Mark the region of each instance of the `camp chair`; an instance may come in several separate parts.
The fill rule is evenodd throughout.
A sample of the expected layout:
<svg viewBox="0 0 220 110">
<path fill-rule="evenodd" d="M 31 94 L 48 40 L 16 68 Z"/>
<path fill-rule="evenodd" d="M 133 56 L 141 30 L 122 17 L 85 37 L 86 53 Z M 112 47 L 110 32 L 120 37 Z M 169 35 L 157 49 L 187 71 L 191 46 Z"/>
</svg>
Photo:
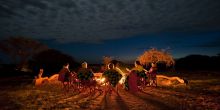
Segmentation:
<svg viewBox="0 0 220 110">
<path fill-rule="evenodd" d="M 68 83 L 70 88 L 74 90 L 75 91 L 79 91 L 79 81 L 75 72 L 71 72 L 70 76 L 69 77 L 69 83 Z"/>
<path fill-rule="evenodd" d="M 74 72 L 70 72 L 68 73 L 65 74 L 65 79 L 66 80 L 62 81 L 63 87 L 65 91 L 70 91 L 70 89 L 74 89 L 72 90 L 77 91 L 78 89 L 77 84 L 77 80 L 76 73 Z"/>
<path fill-rule="evenodd" d="M 139 73 L 138 78 L 138 82 L 137 80 L 138 86 L 138 87 L 141 91 L 142 90 L 146 87 L 147 83 L 148 76 L 147 76 L 145 72 L 141 73 Z"/>
<path fill-rule="evenodd" d="M 154 86 L 157 87 L 157 78 L 155 73 L 149 73 L 149 84 L 150 86 Z"/>
<path fill-rule="evenodd" d="M 77 80 L 77 86 L 78 90 L 82 92 L 82 91 L 86 91 L 87 87 L 88 89 L 89 87 L 90 93 L 95 90 L 97 90 L 96 86 L 97 88 L 97 83 L 95 79 L 91 78 L 87 80 L 80 80 L 78 77 Z"/>
</svg>

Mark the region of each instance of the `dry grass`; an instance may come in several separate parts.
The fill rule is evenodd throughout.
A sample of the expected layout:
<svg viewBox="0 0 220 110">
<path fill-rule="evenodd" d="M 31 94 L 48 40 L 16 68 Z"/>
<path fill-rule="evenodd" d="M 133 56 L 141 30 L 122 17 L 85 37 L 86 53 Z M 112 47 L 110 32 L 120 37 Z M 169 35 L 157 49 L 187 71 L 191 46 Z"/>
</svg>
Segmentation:
<svg viewBox="0 0 220 110">
<path fill-rule="evenodd" d="M 182 110 L 189 109 L 209 109 L 216 110 L 220 109 L 220 105 L 219 102 L 220 98 L 219 94 L 220 86 L 220 79 L 214 75 L 205 76 L 196 74 L 197 75 L 192 75 L 194 74 L 184 76 L 190 83 L 186 86 L 159 87 L 156 88 L 146 87 L 143 93 L 140 93 L 133 95 L 125 91 L 121 88 L 119 92 L 119 97 L 115 94 L 110 95 L 106 95 L 100 91 L 97 91 L 90 94 L 88 91 L 76 92 L 72 88 L 70 92 L 66 92 L 62 89 L 62 85 L 58 82 L 50 84 L 46 84 L 40 87 L 35 87 L 32 83 L 28 83 L 20 82 L 7 80 L 0 80 L 1 85 L 0 86 L 0 105 L 1 109 L 12 110 L 16 109 L 17 110 L 44 109 L 62 109 L 66 110 L 89 109 L 127 109 L 125 108 L 134 109 L 164 109 L 161 107 L 167 107 L 171 109 L 178 109 Z"/>
</svg>

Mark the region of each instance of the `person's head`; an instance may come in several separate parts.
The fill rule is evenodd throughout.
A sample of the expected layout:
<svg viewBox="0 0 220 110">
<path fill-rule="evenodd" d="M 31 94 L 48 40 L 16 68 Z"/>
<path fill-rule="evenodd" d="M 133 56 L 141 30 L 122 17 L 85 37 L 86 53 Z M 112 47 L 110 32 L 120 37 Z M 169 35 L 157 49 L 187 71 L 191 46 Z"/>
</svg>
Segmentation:
<svg viewBox="0 0 220 110">
<path fill-rule="evenodd" d="M 114 69 L 114 67 L 115 67 L 113 63 L 109 63 L 108 65 L 108 69 Z"/>
<path fill-rule="evenodd" d="M 82 68 L 87 68 L 87 62 L 83 62 L 82 64 Z"/>
<path fill-rule="evenodd" d="M 142 65 L 140 63 L 140 61 L 135 61 L 135 67 Z"/>
<path fill-rule="evenodd" d="M 115 67 L 119 67 L 119 61 L 115 60 L 112 60 L 111 63 L 114 64 Z"/>
<path fill-rule="evenodd" d="M 66 68 L 69 68 L 69 63 L 65 63 L 63 66 Z"/>
<path fill-rule="evenodd" d="M 40 68 L 40 73 L 43 73 L 44 69 L 43 71 L 43 68 Z"/>
<path fill-rule="evenodd" d="M 157 67 L 156 63 L 151 63 L 151 67 L 156 68 Z"/>
</svg>

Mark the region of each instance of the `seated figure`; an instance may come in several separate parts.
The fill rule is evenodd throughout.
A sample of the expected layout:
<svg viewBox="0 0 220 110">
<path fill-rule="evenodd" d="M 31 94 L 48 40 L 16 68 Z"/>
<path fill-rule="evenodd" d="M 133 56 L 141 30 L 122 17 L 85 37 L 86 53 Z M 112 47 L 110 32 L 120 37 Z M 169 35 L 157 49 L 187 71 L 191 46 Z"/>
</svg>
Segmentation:
<svg viewBox="0 0 220 110">
<path fill-rule="evenodd" d="M 82 67 L 79 69 L 77 73 L 77 77 L 79 81 L 79 88 L 82 88 L 89 87 L 91 91 L 92 88 L 90 88 L 96 85 L 96 81 L 94 80 L 93 79 L 94 75 L 92 70 L 87 68 L 87 64 L 85 61 L 83 64 L 82 62 Z"/>
<path fill-rule="evenodd" d="M 107 82 L 109 83 L 107 93 L 108 91 L 111 95 L 112 90 L 113 91 L 117 93 L 118 93 L 118 91 L 117 85 L 119 81 L 122 77 L 122 76 L 119 72 L 114 69 L 114 67 L 115 69 L 114 64 L 110 63 L 108 66 L 108 70 L 107 70 L 103 73 L 102 77 L 105 77 Z M 115 90 L 115 86 L 116 88 L 117 90 Z"/>
<path fill-rule="evenodd" d="M 63 84 L 64 89 L 68 91 L 69 91 L 71 81 L 70 83 L 70 74 L 71 76 L 69 68 L 69 63 L 65 63 L 67 64 L 64 64 L 62 69 L 60 70 L 58 74 L 59 74 L 58 79 L 59 82 L 60 80 Z"/>
<path fill-rule="evenodd" d="M 157 72 L 157 68 L 156 64 L 152 63 L 151 66 L 151 67 L 148 74 L 150 85 L 154 85 L 157 86 L 157 82 L 156 78 Z"/>
<path fill-rule="evenodd" d="M 94 76 L 94 75 L 92 70 L 87 68 L 87 64 L 85 61 L 83 64 L 82 62 L 82 67 L 78 70 L 77 75 L 78 79 L 81 80 L 91 80 Z"/>
<path fill-rule="evenodd" d="M 144 84 L 147 78 L 146 74 L 144 73 L 148 71 L 146 70 L 142 67 L 142 66 L 139 61 L 135 61 L 135 67 L 130 70 L 128 68 L 127 71 L 129 71 L 129 74 L 127 78 L 126 79 L 125 83 L 126 89 L 127 89 L 132 92 L 137 92 L 138 90 L 138 86 L 140 86 Z"/>
<path fill-rule="evenodd" d="M 69 74 L 70 76 L 69 64 L 67 63 L 65 64 L 64 64 L 63 68 L 59 71 L 59 75 L 58 80 L 62 82 L 62 83 L 67 82 L 69 82 Z"/>
<path fill-rule="evenodd" d="M 40 68 L 38 76 L 36 76 L 34 80 L 35 86 L 40 86 L 44 83 L 49 81 L 48 78 L 49 77 L 42 77 L 44 71 L 43 68 Z"/>
</svg>

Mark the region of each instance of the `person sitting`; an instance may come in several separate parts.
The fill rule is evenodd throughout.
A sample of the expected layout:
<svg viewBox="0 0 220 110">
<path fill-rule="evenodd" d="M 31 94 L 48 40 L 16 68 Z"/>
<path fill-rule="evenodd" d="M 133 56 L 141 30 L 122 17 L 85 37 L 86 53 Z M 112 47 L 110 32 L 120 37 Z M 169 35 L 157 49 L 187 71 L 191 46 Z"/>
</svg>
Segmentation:
<svg viewBox="0 0 220 110">
<path fill-rule="evenodd" d="M 43 72 L 44 72 L 43 68 L 40 68 L 38 76 L 38 78 L 42 78 Z"/>
<path fill-rule="evenodd" d="M 143 68 L 143 67 L 140 63 L 139 61 L 135 61 L 135 67 L 131 69 L 133 70 L 130 71 L 136 71 L 136 72 L 139 78 L 140 77 L 145 78 L 146 80 L 146 76 L 145 72 L 149 72 L 147 70 Z"/>
<path fill-rule="evenodd" d="M 115 60 L 112 60 L 111 63 L 113 63 L 115 67 L 113 68 L 122 75 L 122 77 L 119 82 L 120 84 L 124 84 L 125 80 L 127 76 L 127 74 L 123 72 L 120 68 L 120 64 L 119 61 Z"/>
<path fill-rule="evenodd" d="M 129 74 L 125 82 L 126 82 L 125 85 L 129 91 L 133 92 L 137 92 L 138 90 L 138 85 L 141 85 L 143 83 L 145 83 L 140 81 L 143 81 L 139 79 L 143 79 L 144 82 L 147 78 L 146 74 L 144 73 L 148 71 L 142 67 L 139 61 L 135 61 L 135 67 L 130 70 L 128 68 L 127 71 L 129 71 Z"/>
<path fill-rule="evenodd" d="M 40 69 L 37 77 L 36 75 L 34 80 L 35 86 L 40 86 L 45 83 L 48 82 L 49 82 L 48 77 L 42 77 L 44 70 L 45 69 L 41 68 Z"/>
<path fill-rule="evenodd" d="M 150 85 L 153 85 L 157 86 L 156 76 L 157 72 L 157 67 L 155 63 L 153 63 L 152 62 L 151 67 L 149 71 L 149 75 Z"/>
<path fill-rule="evenodd" d="M 108 89 L 107 87 L 108 90 L 104 92 L 109 93 L 111 94 L 112 92 L 113 91 L 118 94 L 118 90 L 117 85 L 119 81 L 122 77 L 122 76 L 119 72 L 115 70 L 115 68 L 114 64 L 110 63 L 109 65 L 108 63 L 108 70 L 107 70 L 103 73 L 102 77 L 105 77 L 107 81 L 109 84 L 108 85 Z"/>
<path fill-rule="evenodd" d="M 94 76 L 93 71 L 92 70 L 87 68 L 88 66 L 86 65 L 88 65 L 85 61 L 84 63 L 83 61 L 82 66 L 79 70 L 78 69 L 77 76 L 80 80 L 89 80 L 93 78 Z"/>
<path fill-rule="evenodd" d="M 87 68 L 87 64 L 88 63 L 84 62 L 82 63 L 82 67 L 78 70 L 77 75 L 78 80 L 79 79 L 81 86 L 89 86 L 89 87 L 94 83 L 96 82 L 93 80 L 94 75 L 92 70 Z"/>
<path fill-rule="evenodd" d="M 59 74 L 58 79 L 58 80 L 62 82 L 64 86 L 64 90 L 66 87 L 66 86 L 70 84 L 70 79 L 69 79 L 71 74 L 70 73 L 69 67 L 69 63 L 65 63 L 67 64 L 64 64 L 62 69 L 60 70 L 58 74 Z"/>
</svg>

